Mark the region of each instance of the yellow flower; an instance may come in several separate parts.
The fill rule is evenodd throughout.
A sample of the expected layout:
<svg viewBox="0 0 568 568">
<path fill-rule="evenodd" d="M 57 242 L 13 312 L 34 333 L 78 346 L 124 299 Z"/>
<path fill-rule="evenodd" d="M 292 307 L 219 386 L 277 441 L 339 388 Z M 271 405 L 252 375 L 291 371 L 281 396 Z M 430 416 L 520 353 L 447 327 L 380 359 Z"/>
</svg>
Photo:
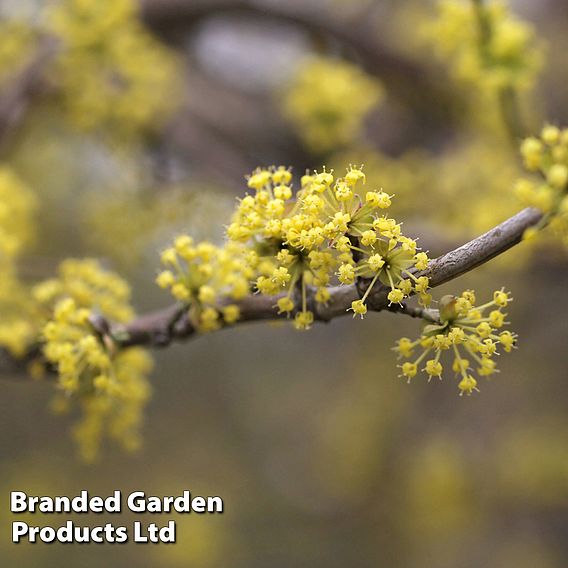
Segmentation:
<svg viewBox="0 0 568 568">
<path fill-rule="evenodd" d="M 104 129 L 117 138 L 130 138 L 145 133 L 168 118 L 177 105 L 181 85 L 178 62 L 173 54 L 146 31 L 138 19 L 136 3 L 132 0 L 67 0 L 48 8 L 46 32 L 60 39 L 60 51 L 54 65 L 61 105 L 71 123 L 76 127 L 85 130 Z"/>
<path fill-rule="evenodd" d="M 428 375 L 430 379 L 435 376 L 441 378 L 443 370 L 442 364 L 438 360 L 432 359 L 426 362 L 425 371 Z"/>
<path fill-rule="evenodd" d="M 440 358 L 444 352 L 451 352 L 453 355 L 452 370 L 461 377 L 458 387 L 461 393 L 471 394 L 477 387 L 477 381 L 469 372 L 471 359 L 479 364 L 477 372 L 481 376 L 489 376 L 497 372 L 495 359 L 500 345 L 505 352 L 510 352 L 515 345 L 516 335 L 509 331 L 503 331 L 497 336 L 497 330 L 506 324 L 501 308 L 505 307 L 512 300 L 504 290 L 496 290 L 491 301 L 476 307 L 476 297 L 473 291 L 467 290 L 458 298 L 451 296 L 444 296 L 439 303 L 440 310 L 437 319 L 430 317 L 422 332 L 422 336 L 414 342 L 407 338 L 402 338 L 394 349 L 404 358 L 411 359 L 417 346 L 422 347 L 422 353 L 411 362 L 406 362 L 415 366 L 406 368 L 413 370 L 429 355 L 434 357 L 427 360 L 424 369 L 430 380 L 434 376 L 442 377 L 443 368 Z"/>
<path fill-rule="evenodd" d="M 367 312 L 367 308 L 365 304 L 364 304 L 362 300 L 357 300 L 352 302 L 351 307 L 354 313 L 354 318 L 358 313 L 362 318 Z"/>
<path fill-rule="evenodd" d="M 417 363 L 406 362 L 404 363 L 403 363 L 401 367 L 400 367 L 402 371 L 402 376 L 406 377 L 408 379 L 408 383 L 418 372 Z"/>
<path fill-rule="evenodd" d="M 377 80 L 367 75 L 356 66 L 345 61 L 321 57 L 317 58 L 313 57 L 302 63 L 295 78 L 285 93 L 283 100 L 284 112 L 294 125 L 306 144 L 315 151 L 324 152 L 350 142 L 359 136 L 364 118 L 367 114 L 383 97 L 383 89 Z M 346 178 L 347 183 L 351 184 L 365 179 L 359 168 L 351 168 Z"/>
<path fill-rule="evenodd" d="M 51 312 L 53 317 L 44 322 L 42 334 L 44 357 L 59 371 L 58 388 L 80 406 L 83 412 L 81 420 L 74 428 L 74 436 L 84 459 L 91 461 L 97 457 L 103 436 L 108 435 L 129 450 L 136 448 L 140 442 L 139 430 L 142 420 L 142 413 L 150 393 L 147 377 L 152 365 L 149 355 L 141 348 L 118 349 L 110 335 L 101 336 L 89 321 L 94 309 L 107 318 L 117 322 L 125 322 L 133 318 L 133 311 L 129 304 L 129 289 L 127 284 L 115 274 L 102 270 L 94 260 L 66 260 L 60 266 L 57 280 L 38 285 L 37 299 L 43 303 L 43 308 Z"/>
<path fill-rule="evenodd" d="M 211 304 L 215 303 L 216 299 L 216 294 L 215 290 L 212 286 L 208 285 L 203 285 L 199 287 L 198 298 L 199 302 L 206 304 Z"/>
<path fill-rule="evenodd" d="M 278 313 L 286 313 L 291 312 L 294 308 L 294 302 L 288 297 L 284 297 L 282 298 L 281 298 L 277 301 Z"/>
<path fill-rule="evenodd" d="M 221 325 L 219 318 L 219 312 L 215 308 L 211 307 L 206 307 L 199 311 L 197 325 L 200 331 L 205 332 L 209 332 L 217 330 Z"/>
<path fill-rule="evenodd" d="M 477 382 L 471 375 L 465 374 L 461 380 L 458 385 L 460 392 L 460 397 L 465 393 L 470 396 L 474 390 L 478 392 L 477 386 Z"/>
<path fill-rule="evenodd" d="M 338 273 L 338 277 L 340 281 L 344 284 L 353 284 L 355 277 L 355 270 L 353 264 L 343 264 L 339 266 Z"/>
<path fill-rule="evenodd" d="M 161 272 L 156 279 L 156 282 L 160 288 L 168 288 L 172 286 L 175 282 L 175 276 L 171 271 L 167 270 Z"/>
<path fill-rule="evenodd" d="M 314 320 L 314 316 L 312 312 L 308 311 L 303 311 L 296 314 L 294 322 L 296 329 L 301 330 L 306 330 L 310 328 Z"/>
<path fill-rule="evenodd" d="M 542 51 L 535 39 L 534 31 L 529 25 L 515 17 L 503 1 L 494 1 L 481 3 L 467 2 L 458 2 L 454 0 L 439 0 L 437 19 L 427 24 L 423 33 L 433 45 L 439 58 L 450 60 L 453 72 L 457 79 L 482 91 L 492 93 L 499 89 L 512 88 L 526 89 L 531 86 L 542 64 Z"/>
<path fill-rule="evenodd" d="M 389 292 L 387 297 L 390 303 L 401 303 L 404 297 L 404 293 L 401 291 L 403 290 L 396 289 L 394 289 Z"/>
<path fill-rule="evenodd" d="M 240 310 L 239 306 L 232 304 L 233 305 L 228 305 L 222 308 L 223 318 L 225 322 L 230 325 L 235 323 L 239 320 L 240 316 Z"/>
<path fill-rule="evenodd" d="M 531 137 L 524 140 L 521 146 L 521 152 L 525 167 L 530 173 L 537 172 L 539 178 L 518 180 L 515 186 L 515 192 L 518 198 L 525 206 L 534 207 L 541 210 L 543 214 L 542 220 L 535 226 L 528 228 L 523 236 L 525 240 L 533 239 L 541 229 L 548 227 L 566 243 L 568 243 L 568 180 L 568 129 L 560 129 L 554 126 L 546 125 L 541 132 L 540 137 Z"/>
</svg>

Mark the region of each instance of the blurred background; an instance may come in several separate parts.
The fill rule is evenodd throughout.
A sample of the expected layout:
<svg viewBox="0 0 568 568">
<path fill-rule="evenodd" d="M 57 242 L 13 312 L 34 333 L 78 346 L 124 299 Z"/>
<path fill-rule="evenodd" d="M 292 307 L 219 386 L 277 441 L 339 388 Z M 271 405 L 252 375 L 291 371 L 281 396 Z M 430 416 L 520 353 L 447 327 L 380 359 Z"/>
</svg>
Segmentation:
<svg viewBox="0 0 568 568">
<path fill-rule="evenodd" d="M 500 359 L 500 374 L 482 383 L 476 396 L 458 398 L 455 381 L 400 380 L 392 347 L 398 337 L 418 335 L 417 322 L 388 313 L 372 314 L 360 323 L 347 318 L 300 333 L 283 324 L 244 325 L 157 352 L 142 449 L 132 456 L 109 446 L 96 464 L 84 465 L 77 458 L 67 432 L 72 420 L 48 412 L 54 386 L 16 374 L 2 376 L 0 384 L 0 480 L 4 506 L 0 555 L 6 566 L 140 566 L 258 567 L 350 566 L 552 568 L 568 566 L 568 477 L 567 250 L 546 239 L 532 246 L 524 246 L 438 290 L 441 295 L 475 287 L 481 300 L 503 285 L 514 294 L 508 317 L 519 336 L 519 350 Z M 161 249 L 180 231 L 220 243 L 235 200 L 246 193 L 245 175 L 259 165 L 291 165 L 296 176 L 325 164 L 340 172 L 351 163 L 365 163 L 368 187 L 396 194 L 393 213 L 434 257 L 491 227 L 519 209 L 511 188 L 522 169 L 494 98 L 460 81 L 437 55 L 428 24 L 437 20 L 435 3 L 422 0 L 144 0 L 140 5 L 125 1 L 66 0 L 52 3 L 29 0 L 0 1 L 0 147 L 2 162 L 12 168 L 39 199 L 35 242 L 21 261 L 21 273 L 28 282 L 50 276 L 63 257 L 97 257 L 131 282 L 135 307 L 140 313 L 170 304 L 170 297 L 154 284 Z M 11 518 L 5 515 L 10 489 L 37 495 L 109 494 L 116 489 L 168 496 L 182 491 L 223 496 L 227 510 L 220 516 L 178 515 L 178 544 L 153 546 L 11 545 L 9 539 Z M 529 132 L 537 132 L 545 121 L 568 125 L 568 4 L 563 0 L 510 1 L 512 14 L 532 25 L 542 58 L 537 75 L 518 100 Z M 126 518 L 75 517 L 77 524 L 130 523 Z M 29 522 L 48 523 L 48 517 L 29 516 Z M 167 522 L 168 515 L 143 521 Z"/>
</svg>

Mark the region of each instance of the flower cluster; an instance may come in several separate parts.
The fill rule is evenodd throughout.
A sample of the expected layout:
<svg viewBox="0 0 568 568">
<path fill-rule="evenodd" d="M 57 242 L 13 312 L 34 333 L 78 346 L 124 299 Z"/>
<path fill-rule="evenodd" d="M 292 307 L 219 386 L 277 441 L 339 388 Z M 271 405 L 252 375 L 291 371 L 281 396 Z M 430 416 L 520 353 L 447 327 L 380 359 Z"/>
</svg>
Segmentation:
<svg viewBox="0 0 568 568">
<path fill-rule="evenodd" d="M 336 281 L 348 285 L 358 280 L 365 282 L 366 288 L 362 298 L 353 302 L 351 309 L 362 316 L 367 312 L 367 299 L 378 281 L 389 288 L 388 299 L 391 303 L 400 303 L 412 293 L 418 294 L 423 305 L 429 304 L 428 280 L 425 276 L 416 277 L 411 268 L 422 270 L 428 267 L 428 256 L 418 249 L 416 241 L 402 234 L 401 225 L 386 214 L 393 196 L 381 190 L 365 192 L 362 198 L 360 189 L 367 179 L 361 168 L 350 166 L 343 178 L 325 170 L 304 175 L 301 180 L 301 188 L 294 198 L 291 172 L 282 166 L 277 168 L 258 169 L 248 177 L 248 187 L 255 192 L 240 200 L 232 220 L 227 229 L 228 242 L 224 248 L 218 249 L 208 243 L 195 244 L 188 236 L 179 236 L 174 245 L 162 253 L 162 262 L 169 268 L 158 276 L 158 285 L 170 289 L 177 299 L 188 304 L 192 320 L 197 326 L 213 329 L 217 326 L 219 307 L 245 296 L 251 286 L 260 294 L 275 297 L 275 307 L 280 314 L 295 314 L 294 322 L 297 329 L 308 329 L 315 319 L 310 307 L 309 291 L 314 291 L 313 302 L 326 305 L 330 298 L 330 285 Z M 238 316 L 238 307 L 229 305 L 235 320 Z M 206 321 L 202 321 L 204 313 L 212 315 Z"/>
<path fill-rule="evenodd" d="M 28 290 L 20 281 L 16 263 L 25 249 L 34 239 L 33 219 L 37 206 L 35 197 L 12 170 L 6 167 L 0 167 L 0 315 L 0 347 L 5 348 L 15 356 L 22 356 L 33 341 L 37 330 L 34 324 L 34 307 L 30 301 Z"/>
<path fill-rule="evenodd" d="M 223 248 L 218 247 L 207 241 L 196 243 L 188 235 L 180 235 L 175 240 L 173 246 L 164 250 L 161 255 L 161 262 L 167 268 L 158 274 L 157 283 L 160 287 L 168 289 L 177 300 L 188 305 L 190 319 L 201 332 L 213 331 L 225 324 L 233 324 L 238 320 L 240 313 L 239 307 L 232 302 L 243 298 L 251 291 L 249 282 L 253 272 L 244 260 L 242 247 L 230 242 Z"/>
<path fill-rule="evenodd" d="M 547 224 L 568 244 L 568 129 L 561 130 L 555 126 L 547 125 L 543 129 L 539 137 L 531 137 L 524 140 L 521 146 L 521 153 L 525 167 L 529 172 L 538 174 L 538 179 L 522 179 L 518 181 L 515 188 L 517 195 L 524 204 L 542 210 L 545 214 L 540 226 L 529 229 L 525 236 L 530 237 L 540 228 Z"/>
<path fill-rule="evenodd" d="M 503 310 L 511 300 L 510 295 L 503 290 L 495 290 L 492 301 L 476 306 L 475 292 L 469 290 L 462 293 L 460 297 L 444 296 L 439 303 L 439 322 L 425 325 L 421 337 L 413 341 L 408 338 L 401 338 L 394 349 L 401 357 L 414 360 L 405 362 L 400 366 L 402 375 L 410 381 L 421 370 L 425 372 L 429 378 L 442 376 L 444 369 L 441 360 L 442 353 L 446 351 L 453 355 L 452 369 L 460 378 L 458 385 L 461 394 L 470 394 L 477 389 L 477 381 L 473 375 L 473 367 L 477 366 L 477 375 L 482 376 L 489 376 L 497 372 L 495 358 L 500 348 L 509 353 L 516 345 L 516 334 L 502 328 L 507 324 Z M 421 349 L 420 356 L 413 358 L 416 349 Z"/>
<path fill-rule="evenodd" d="M 300 135 L 308 146 L 315 151 L 325 152 L 352 142 L 360 133 L 363 119 L 371 109 L 379 103 L 383 96 L 383 89 L 376 80 L 368 76 L 356 66 L 346 62 L 321 57 L 307 59 L 300 67 L 294 80 L 284 95 L 283 106 L 285 114 L 296 127 Z"/>
<path fill-rule="evenodd" d="M 83 410 L 83 418 L 75 428 L 75 436 L 84 459 L 91 460 L 96 457 L 103 435 L 107 434 L 127 448 L 133 449 L 138 445 L 142 411 L 149 397 L 150 391 L 146 376 L 151 368 L 151 357 L 141 348 L 117 349 L 110 332 L 98 329 L 91 323 L 95 313 L 118 322 L 127 322 L 133 315 L 129 302 L 129 289 L 126 283 L 116 275 L 100 268 L 95 261 L 65 260 L 59 268 L 59 277 L 38 284 L 33 290 L 33 296 L 46 313 L 47 319 L 41 331 L 44 355 L 48 363 L 56 367 L 59 375 L 58 385 L 60 392 L 56 408 L 66 408 L 70 400 L 77 400 Z"/>
<path fill-rule="evenodd" d="M 60 264 L 57 278 L 48 279 L 36 285 L 33 289 L 33 295 L 38 303 L 51 310 L 58 300 L 65 298 L 71 298 L 79 308 L 95 310 L 110 320 L 118 322 L 127 322 L 135 315 L 129 303 L 130 295 L 130 289 L 127 283 L 117 275 L 109 271 L 102 269 L 97 261 L 92 259 L 77 260 L 73 259 L 67 259 Z"/>
<path fill-rule="evenodd" d="M 96 456 L 103 435 L 107 434 L 128 448 L 135 448 L 138 443 L 142 412 L 150 392 L 146 377 L 151 367 L 151 359 L 143 349 L 135 348 L 118 350 L 111 336 L 97 331 L 89 321 L 95 312 L 115 322 L 126 322 L 135 315 L 129 303 L 130 289 L 121 278 L 103 269 L 93 260 L 66 260 L 60 265 L 57 277 L 40 282 L 31 289 L 20 281 L 16 263 L 26 246 L 34 238 L 33 221 L 36 199 L 11 170 L 2 167 L 0 171 L 0 311 L 0 346 L 18 358 L 30 353 L 30 347 L 41 341 L 46 364 L 57 368 L 59 375 L 56 405 L 60 410 L 76 399 L 83 410 L 83 418 L 74 430 L 82 455 L 88 460 Z M 41 373 L 42 362 L 36 359 L 29 364 L 32 374 Z"/>
<path fill-rule="evenodd" d="M 32 241 L 34 233 L 33 226 L 33 218 L 36 207 L 36 200 L 34 194 L 29 190 L 12 170 L 6 167 L 0 167 L 0 262 L 3 267 L 7 262 L 21 253 L 22 249 Z"/>
<path fill-rule="evenodd" d="M 541 49 L 536 43 L 533 31 L 531 27 L 511 14 L 505 2 L 498 0 L 490 0 L 476 3 L 468 0 L 439 0 L 439 17 L 426 28 L 427 35 L 442 58 L 451 58 L 454 72 L 458 79 L 490 92 L 505 88 L 529 88 L 541 66 L 542 58 Z"/>
<path fill-rule="evenodd" d="M 247 243 L 257 254 L 252 259 L 258 258 L 256 287 L 263 294 L 273 295 L 285 290 L 285 294 L 278 302 L 279 312 L 293 312 L 297 307 L 293 298 L 295 288 L 301 289 L 301 311 L 295 315 L 297 327 L 304 328 L 311 324 L 314 316 L 306 308 L 306 284 L 316 286 L 315 302 L 325 304 L 329 298 L 328 286 L 335 276 L 341 284 L 353 284 L 357 278 L 368 279 L 367 289 L 362 299 L 352 303 L 354 313 L 362 315 L 367 312 L 366 301 L 375 284 L 379 281 L 390 287 L 389 301 L 399 303 L 413 291 L 420 293 L 424 303 L 428 302 L 426 277 L 417 278 L 408 270 L 413 266 L 421 270 L 428 266 L 427 253 L 419 252 L 415 241 L 402 234 L 400 224 L 384 212 L 391 206 L 392 196 L 383 191 L 367 191 L 361 198 L 358 186 L 365 184 L 366 178 L 361 168 L 350 166 L 343 177 L 335 177 L 332 172 L 324 171 L 303 176 L 297 198 L 292 202 L 291 173 L 282 167 L 270 170 L 257 170 L 248 180 L 249 187 L 255 189 L 255 195 L 249 195 L 240 202 L 232 224 L 228 228 L 228 238 Z"/>
<path fill-rule="evenodd" d="M 0 289 L 0 348 L 8 350 L 14 357 L 21 357 L 25 355 L 29 347 L 36 340 L 38 325 L 37 312 L 29 295 L 29 290 L 23 285 L 18 276 L 15 266 L 3 264 L 1 268 Z"/>
<path fill-rule="evenodd" d="M 509 197 L 509 190 L 522 173 L 522 167 L 517 162 L 516 152 L 506 144 L 489 144 L 486 138 L 469 134 L 466 139 L 456 139 L 444 153 L 433 154 L 422 150 L 412 150 L 394 158 L 372 149 L 358 147 L 354 150 L 333 155 L 331 163 L 334 167 L 360 159 L 365 162 L 365 171 L 369 179 L 380 179 L 384 187 L 396 187 L 396 199 L 392 208 L 398 216 L 416 214 L 416 202 L 426 190 L 430 198 L 421 202 L 421 214 L 443 225 L 445 230 L 458 240 L 479 235 L 518 212 L 518 204 Z M 502 255 L 500 262 L 507 261 L 511 255 Z M 520 248 L 514 254 L 518 259 Z M 465 201 L 469 206 L 463 207 Z"/>
<path fill-rule="evenodd" d="M 63 48 L 56 62 L 57 76 L 65 107 L 74 125 L 79 128 L 90 129 L 106 127 L 115 134 L 130 135 L 144 132 L 159 120 L 167 117 L 175 105 L 175 93 L 178 89 L 175 57 L 146 31 L 138 20 L 136 4 L 133 0 L 63 0 L 49 12 L 48 29 L 61 39 Z"/>
</svg>

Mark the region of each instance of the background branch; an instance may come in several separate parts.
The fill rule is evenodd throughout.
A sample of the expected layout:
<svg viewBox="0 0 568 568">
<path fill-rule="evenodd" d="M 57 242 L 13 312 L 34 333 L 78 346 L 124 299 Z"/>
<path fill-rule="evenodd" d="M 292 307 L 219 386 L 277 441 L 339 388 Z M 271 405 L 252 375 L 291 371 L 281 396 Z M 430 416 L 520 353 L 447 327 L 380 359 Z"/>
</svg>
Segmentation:
<svg viewBox="0 0 568 568">
<path fill-rule="evenodd" d="M 421 66 L 403 55 L 394 51 L 381 40 L 378 26 L 367 17 L 363 26 L 360 22 L 352 23 L 321 9 L 309 9 L 306 2 L 302 7 L 284 2 L 259 3 L 251 0 L 201 0 L 189 2 L 182 0 L 141 0 L 141 18 L 151 30 L 170 43 L 181 44 L 198 25 L 211 16 L 230 15 L 287 23 L 301 28 L 318 37 L 324 37 L 342 46 L 347 55 L 351 54 L 356 61 L 369 73 L 380 78 L 397 101 L 404 104 L 423 119 L 427 117 L 429 121 L 435 122 L 443 116 L 446 122 L 453 120 L 456 103 L 447 90 L 437 79 L 426 74 Z"/>
</svg>

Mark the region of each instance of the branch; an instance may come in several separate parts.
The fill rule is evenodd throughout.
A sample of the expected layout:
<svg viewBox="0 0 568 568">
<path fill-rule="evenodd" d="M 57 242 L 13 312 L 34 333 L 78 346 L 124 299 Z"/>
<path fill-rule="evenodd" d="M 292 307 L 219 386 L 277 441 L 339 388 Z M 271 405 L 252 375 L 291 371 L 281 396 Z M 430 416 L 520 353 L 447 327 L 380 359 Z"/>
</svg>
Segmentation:
<svg viewBox="0 0 568 568">
<path fill-rule="evenodd" d="M 174 43 L 183 43 L 194 28 L 207 18 L 221 14 L 237 15 L 295 25 L 315 35 L 333 40 L 353 55 L 367 72 L 383 80 L 398 102 L 402 102 L 418 114 L 423 108 L 428 110 L 427 117 L 434 118 L 444 117 L 445 122 L 452 121 L 455 103 L 443 85 L 436 79 L 428 76 L 420 65 L 390 48 L 381 40 L 379 29 L 367 20 L 364 26 L 330 15 L 330 10 L 314 9 L 288 5 L 284 2 L 259 3 L 252 0 L 141 0 L 141 16 L 146 25 L 159 36 Z"/>
<path fill-rule="evenodd" d="M 537 209 L 527 208 L 475 239 L 431 261 L 427 271 L 416 272 L 416 276 L 428 276 L 433 288 L 455 279 L 505 252 L 520 242 L 526 229 L 541 223 L 543 216 Z M 164 347 L 175 341 L 185 340 L 198 335 L 198 331 L 189 319 L 186 308 L 180 303 L 167 308 L 140 316 L 128 324 L 110 324 L 99 316 L 94 315 L 90 321 L 99 333 L 112 336 L 119 347 L 141 346 Z M 337 286 L 330 289 L 331 298 L 326 306 L 315 303 L 313 290 L 309 290 L 309 308 L 314 314 L 315 321 L 326 322 L 338 317 L 347 315 L 351 302 L 360 298 L 365 288 L 355 284 L 347 286 Z M 279 296 L 272 297 L 255 294 L 247 297 L 238 303 L 242 315 L 237 324 L 255 321 L 286 319 L 277 313 L 275 306 Z M 394 304 L 389 306 L 387 295 L 391 288 L 379 285 L 368 297 L 369 310 L 379 312 L 385 310 L 435 322 L 438 316 L 437 310 Z M 25 373 L 26 365 L 38 354 L 39 346 L 35 346 L 23 359 L 14 359 L 4 350 L 0 349 L 0 368 L 4 375 Z"/>
<path fill-rule="evenodd" d="M 542 212 L 533 208 L 526 208 L 495 227 L 489 231 L 456 249 L 445 254 L 430 262 L 429 268 L 417 275 L 430 277 L 430 287 L 435 287 L 450 281 L 468 272 L 505 252 L 522 241 L 524 232 L 529 228 L 538 224 L 543 218 Z"/>
<path fill-rule="evenodd" d="M 431 261 L 429 268 L 421 272 L 416 272 L 417 276 L 427 276 L 433 288 L 455 279 L 505 252 L 520 242 L 526 229 L 539 223 L 542 218 L 542 213 L 535 209 L 527 208 L 475 239 Z M 186 310 L 180 304 L 165 309 L 144 315 L 126 325 L 115 325 L 111 327 L 111 334 L 120 346 L 125 347 L 136 345 L 157 346 L 165 346 L 176 340 L 182 340 L 197 335 L 197 330 L 188 318 Z M 325 306 L 316 304 L 311 297 L 309 308 L 313 312 L 315 321 L 327 322 L 337 317 L 347 315 L 352 301 L 359 299 L 362 291 L 355 284 L 347 286 L 335 286 L 330 289 L 331 300 Z M 276 302 L 281 296 L 272 297 L 254 294 L 237 303 L 241 312 L 241 318 L 237 324 L 254 321 L 285 319 L 285 316 L 278 315 L 275 308 Z M 411 316 L 435 321 L 436 315 L 435 311 L 396 305 L 390 306 L 387 297 L 390 287 L 379 286 L 369 295 L 368 302 L 369 309 L 376 312 L 387 310 Z"/>
</svg>

